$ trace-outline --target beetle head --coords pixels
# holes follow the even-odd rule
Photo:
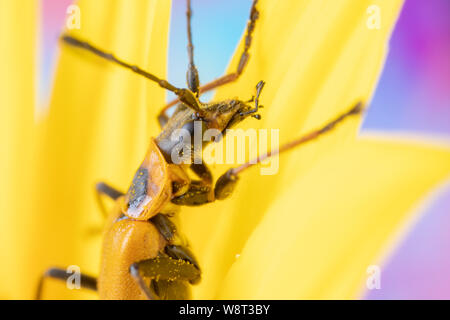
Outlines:
[[[207,129],[212,128],[217,129],[224,133],[226,129],[228,129],[232,127],[249,117],[259,119],[262,117],[257,113],[259,110],[259,99],[262,89],[265,84],[262,80],[256,85],[256,96],[249,101],[245,102],[237,99],[231,99],[210,104],[204,109],[206,116],[205,120]],[[250,102],[254,102],[254,105],[249,105]]]
[[[249,101],[245,102],[237,99],[230,99],[218,102],[203,104],[198,104],[202,107],[196,110],[184,103],[179,105],[170,119],[156,139],[158,146],[165,158],[170,163],[174,162],[173,155],[178,153],[179,159],[183,158],[183,154],[189,150],[192,157],[199,151],[196,147],[195,142],[196,130],[200,129],[202,138],[206,130],[211,129],[217,130],[224,136],[227,130],[250,116],[260,120],[259,109],[259,98],[262,89],[265,83],[261,80],[256,87],[256,96]],[[202,149],[212,141],[219,142],[221,135],[211,140],[202,140]],[[198,128],[198,123],[202,124]],[[182,132],[177,131],[182,128]],[[188,135],[184,135],[187,131]]]

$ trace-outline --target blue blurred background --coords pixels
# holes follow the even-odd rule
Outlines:
[[[396,132],[408,132],[450,142],[450,20],[448,16],[450,9],[450,0],[407,0],[391,40],[389,56],[371,107],[362,129]],[[365,299],[450,299],[450,253],[450,186],[447,185],[425,210],[421,218],[382,268],[382,289],[365,293]],[[193,0],[193,28],[196,62],[203,83],[222,75],[245,28],[251,0],[229,0],[223,1]],[[66,9],[72,0],[42,0],[42,27],[40,101],[44,108],[48,97],[57,54],[57,40],[66,16]],[[176,85],[184,86],[187,61],[185,23],[185,0],[173,0],[169,53],[168,79]]]

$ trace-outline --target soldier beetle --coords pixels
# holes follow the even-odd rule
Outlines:
[[[115,209],[109,214],[103,240],[100,274],[97,278],[81,274],[81,287],[97,290],[101,299],[189,299],[190,285],[198,283],[201,277],[201,270],[187,243],[180,234],[171,218],[174,206],[196,206],[228,198],[235,188],[240,174],[249,167],[261,162],[270,157],[315,139],[326,133],[350,116],[360,114],[363,109],[362,103],[358,102],[347,111],[327,123],[322,127],[281,147],[275,152],[269,152],[236,168],[230,169],[218,178],[214,186],[212,174],[205,164],[174,164],[171,156],[177,143],[169,139],[174,131],[181,128],[194,131],[194,121],[200,121],[203,129],[216,129],[225,134],[226,130],[249,117],[260,119],[259,110],[259,99],[265,83],[261,80],[256,87],[256,95],[249,101],[230,99],[218,102],[202,103],[199,99],[201,94],[236,80],[243,72],[250,56],[249,51],[252,41],[252,36],[259,14],[256,0],[252,3],[245,39],[245,45],[235,72],[221,77],[200,87],[199,77],[194,61],[194,50],[191,31],[191,0],[187,0],[187,23],[188,51],[187,88],[177,88],[167,81],[122,60],[84,41],[68,35],[62,37],[63,43],[78,49],[85,50],[130,70],[156,83],[161,87],[176,94],[177,99],[167,104],[159,114],[158,119],[162,129],[160,134],[150,142],[146,156],[138,169],[126,194],[125,194],[104,183],[98,183],[97,190],[99,195],[105,195],[116,201]],[[65,280],[69,277],[64,269],[50,268],[41,277],[38,288],[36,298],[41,298],[44,279],[49,278]],[[167,114],[168,108],[178,104],[170,118]],[[195,180],[188,176],[188,169],[199,178]],[[206,146],[209,142],[203,142],[202,147]]]

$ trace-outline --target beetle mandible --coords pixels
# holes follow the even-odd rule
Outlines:
[[[216,102],[204,103],[199,100],[201,94],[237,80],[244,70],[248,62],[253,33],[259,14],[257,7],[258,0],[253,0],[245,38],[245,45],[235,72],[228,74],[202,86],[200,84],[198,72],[194,62],[194,47],[192,42],[191,21],[191,0],[186,0],[187,10],[188,67],[186,76],[188,88],[177,88],[167,81],[124,61],[86,41],[64,34],[62,40],[64,44],[87,51],[130,70],[156,83],[161,87],[174,93],[178,98],[164,106],[158,117],[162,132],[150,141],[146,156],[135,174],[127,193],[123,193],[104,183],[96,184],[98,195],[105,195],[116,201],[115,209],[109,214],[104,232],[100,272],[98,278],[81,274],[81,287],[97,290],[101,299],[186,299],[190,297],[190,285],[198,283],[201,277],[199,264],[171,218],[176,206],[195,206],[225,199],[231,195],[237,183],[239,174],[249,167],[277,154],[291,149],[299,145],[310,141],[331,130],[349,116],[360,114],[363,110],[362,102],[358,102],[347,111],[327,123],[322,127],[280,147],[278,151],[272,151],[236,168],[230,169],[220,176],[214,185],[212,174],[204,163],[176,164],[171,157],[180,143],[171,139],[172,134],[178,129],[186,129],[193,135],[194,121],[200,121],[202,130],[216,129],[225,134],[228,129],[249,117],[260,119],[259,110],[259,99],[265,83],[261,81],[257,84],[255,96],[248,101],[233,99]],[[69,276],[64,269],[50,268],[42,276],[39,283],[36,298],[41,298],[44,279],[49,278],[67,280]],[[169,117],[167,110],[178,103],[174,113]],[[189,169],[198,179],[191,179],[188,173]],[[195,150],[192,141],[189,149]],[[202,142],[203,149],[209,142]]]

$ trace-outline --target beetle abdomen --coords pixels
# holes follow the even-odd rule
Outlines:
[[[100,273],[98,279],[98,292],[101,299],[127,300],[146,299],[146,297],[128,270],[132,264],[139,261],[155,258],[160,250],[162,250],[166,244],[164,239],[152,223],[145,221],[139,221],[128,219],[122,219],[114,222],[104,235],[103,242]]]

